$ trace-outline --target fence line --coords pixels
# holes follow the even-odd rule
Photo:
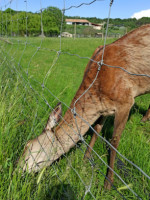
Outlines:
[[[46,74],[41,85],[37,80],[32,79],[32,81],[37,82],[42,89],[42,91],[46,89],[49,93],[51,95],[59,101],[60,101],[58,97],[57,97],[45,86],[45,82],[47,81],[49,74],[51,70],[56,64],[58,60],[60,55],[66,54],[70,56],[75,56],[81,59],[87,59],[95,63],[97,63],[97,72],[95,77],[93,81],[90,85],[79,98],[75,101],[73,109],[70,108],[66,103],[61,101],[67,108],[72,110],[74,117],[78,116],[81,120],[87,124],[88,124],[89,128],[97,134],[99,138],[103,140],[105,142],[119,154],[122,158],[128,162],[133,166],[139,170],[142,174],[150,180],[150,178],[145,172],[132,162],[129,160],[124,156],[116,149],[104,138],[97,133],[88,122],[77,113],[75,108],[76,104],[79,100],[81,98],[87,93],[97,79],[99,73],[101,69],[102,65],[105,66],[113,68],[117,68],[131,75],[138,76],[140,76],[150,78],[150,75],[144,74],[135,74],[124,69],[123,67],[119,66],[111,66],[103,62],[103,58],[105,51],[108,29],[110,14],[111,8],[113,1],[111,0],[110,2],[110,6],[108,18],[105,38],[104,43],[102,58],[100,61],[96,61],[90,58],[81,56],[76,54],[72,54],[68,52],[63,52],[61,47],[62,41],[61,35],[62,31],[65,11],[69,10],[72,8],[78,8],[84,5],[88,6],[92,4],[98,0],[94,0],[89,3],[81,3],[80,5],[76,6],[71,6],[67,8],[65,8],[65,0],[64,1],[64,7],[62,10],[62,16],[60,32],[60,45],[59,50],[52,49],[46,48],[42,48],[42,46],[44,38],[42,38],[39,46],[37,47],[37,46],[32,44],[28,42],[28,38],[27,36],[24,45],[23,42],[24,48],[17,64],[14,59],[15,54],[19,48],[21,44],[18,39],[18,48],[14,53],[12,57],[10,54],[11,49],[12,50],[14,43],[12,43],[11,47],[7,54],[7,48],[3,49],[2,45],[1,47],[1,51],[4,57],[2,62],[8,62],[10,56],[12,58],[11,59],[10,63],[6,63],[9,68],[9,64],[12,64],[12,61],[15,62],[14,68],[18,76],[22,77],[23,83],[28,85],[31,90],[42,99],[51,110],[55,111],[50,105],[46,99],[43,94],[39,94],[33,87],[29,79],[29,72],[31,61],[40,50],[45,50],[51,52],[56,52],[57,54],[56,58],[54,59],[52,64]],[[85,184],[77,170],[74,168],[70,162],[70,160],[68,161],[68,157],[64,154],[63,156],[66,158],[71,168],[73,169],[78,176],[85,188],[86,189],[83,198],[84,199],[87,194],[90,193],[94,200],[95,199],[96,199],[92,192],[91,193],[91,188],[93,177],[93,167],[95,167],[91,164],[92,173],[92,177],[88,186]],[[27,71],[26,71],[22,68],[21,63],[23,56],[24,55],[28,45],[35,47],[36,47],[36,49],[29,60],[27,67]],[[105,162],[93,148],[92,152],[102,161],[104,165],[111,169],[115,174],[122,182],[132,193],[133,195],[139,199],[141,199],[135,191],[130,188],[120,176],[120,175],[108,166]],[[88,144],[81,135],[78,127],[77,120],[76,122],[77,132],[71,127],[72,131],[79,136],[82,142],[86,147],[90,147]],[[27,33],[28,28],[27,23],[28,25],[27,8],[27,0],[26,2],[26,36],[28,35],[28,31]],[[41,141],[38,141],[40,145],[42,150],[45,154],[47,156],[47,160],[50,160],[49,156],[45,150],[40,142]],[[42,12],[43,8],[42,7],[41,0],[40,0],[41,8],[41,33],[42,31]],[[52,165],[53,168],[57,175],[58,178],[62,183],[61,179],[57,173],[57,172],[54,165]],[[6,36],[7,34],[7,23],[14,20],[7,20],[7,16],[6,19]],[[11,6],[12,0],[7,4],[6,3],[5,8],[10,4]],[[19,72],[15,66],[15,65],[19,67],[21,69]],[[26,73],[26,79],[23,74],[22,75],[22,71]],[[75,141],[73,141],[75,145],[76,146],[81,150],[78,146]],[[33,154],[32,156],[32,154],[30,148],[29,149],[30,153],[34,160]],[[60,116],[65,123],[67,123],[62,116]],[[65,135],[66,133],[69,137],[69,134],[64,130],[63,130]],[[120,193],[119,193],[121,197],[125,199],[125,197]],[[17,27],[19,19],[17,19]],[[41,106],[39,102],[38,100],[38,105]],[[3,26],[3,19],[1,25]],[[37,165],[36,161],[34,159],[36,165]],[[34,122],[32,127],[33,128],[34,126]],[[1,12],[2,10],[3,6],[2,8],[1,6]],[[69,181],[70,182],[68,178],[67,181]],[[0,64],[3,65],[4,63]],[[60,126],[59,124],[56,125]],[[2,30],[3,32],[3,27]],[[11,34],[12,36],[12,31]],[[36,120],[36,115],[35,118]],[[52,144],[53,146],[53,141]]]

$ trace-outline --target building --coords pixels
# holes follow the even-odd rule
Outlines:
[[[66,19],[66,24],[70,25],[74,25],[74,24],[78,25],[91,26],[91,22],[87,21],[89,20],[83,19]]]
[[[91,27],[92,25],[93,29],[98,30],[102,30],[102,29],[104,25],[105,24],[99,24],[91,23]]]
[[[97,30],[101,30],[104,25],[105,24],[100,24],[92,23],[85,19],[66,19],[66,24],[71,25],[77,25],[92,26],[93,28],[93,29]]]

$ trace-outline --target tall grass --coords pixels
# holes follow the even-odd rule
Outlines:
[[[108,200],[111,199],[120,199],[122,198],[114,188],[110,191],[105,191],[103,186],[105,177],[101,174],[106,174],[107,167],[93,154],[94,164],[92,168],[90,161],[83,159],[86,146],[81,142],[66,155],[65,155],[51,166],[35,174],[22,173],[18,167],[17,162],[23,152],[24,147],[28,140],[34,138],[41,133],[51,110],[45,102],[44,97],[52,108],[57,104],[57,100],[46,89],[42,87],[43,81],[57,54],[53,49],[59,50],[59,40],[55,38],[46,38],[41,42],[41,38],[31,38],[25,39],[21,38],[11,39],[13,45],[7,44],[1,41],[0,60],[1,64],[0,69],[0,166],[0,199],[10,199],[14,200],[27,199],[37,199],[41,200],[56,199],[83,199],[88,185],[91,186],[91,191],[97,200],[102,199]],[[150,122],[143,123],[139,122],[148,107],[150,94],[137,98],[122,136],[119,148],[120,152],[139,166],[148,174],[150,174],[150,144],[149,146],[150,138],[149,132],[150,128]],[[45,83],[46,87],[50,90],[64,102],[69,105],[74,95],[82,80],[84,69],[88,61],[87,59],[80,59],[75,56],[70,56],[66,54],[61,54],[56,64],[51,70]],[[115,169],[120,176],[127,182],[142,199],[149,199],[150,189],[150,182],[138,171],[118,156],[116,163]],[[97,46],[102,44],[102,41],[98,39],[78,39],[74,40],[68,39],[62,39],[62,49],[64,52],[68,51],[72,53],[90,57]],[[93,148],[104,160],[107,164],[108,154],[108,147],[99,138]],[[118,191],[128,199],[136,199],[133,194],[126,189],[115,175],[114,184]],[[109,117],[101,133],[109,140],[113,131],[113,118]],[[91,130],[85,136],[86,142],[89,142],[91,137]],[[93,199],[89,192],[85,197],[86,200]],[[63,115],[67,108],[63,105]],[[40,45],[41,49],[37,50]],[[24,42],[28,42],[26,46]]]

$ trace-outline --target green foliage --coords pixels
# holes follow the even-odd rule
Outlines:
[[[38,36],[42,34],[46,36],[58,36],[60,33],[62,18],[62,13],[60,9],[56,7],[48,7],[42,12],[42,16],[41,17],[41,13],[34,13],[22,11],[17,11],[13,10],[10,8],[8,8],[4,11],[0,11],[0,17],[1,21],[0,30],[0,34],[4,36],[4,35],[11,36]],[[110,22],[111,28],[109,28],[109,30],[110,34],[115,33],[117,33],[123,35],[128,31],[129,31],[142,25],[150,23],[150,18],[146,17],[144,17],[138,20],[134,18],[124,19],[117,18],[115,19],[110,18]],[[94,36],[97,31],[93,30],[91,28],[83,26],[77,26],[77,34],[90,35]],[[70,18],[85,19],[78,16],[72,17],[68,16],[64,16],[63,19],[63,30],[69,32],[73,34],[74,32],[74,27],[66,25],[65,20],[65,18]],[[107,22],[107,19],[101,19],[94,17],[87,17],[86,19],[90,21],[90,22],[97,23],[102,23]],[[124,31],[117,30],[116,26],[117,27],[126,27],[126,30]],[[42,23],[41,23],[41,19],[42,19]],[[42,24],[43,24],[42,28],[41,25]]]
[[[80,59],[75,56],[70,56],[66,54],[61,54],[57,62],[51,69],[51,67],[57,55],[55,52],[47,50],[55,49],[59,49],[60,42],[58,38],[44,38],[41,47],[37,53],[33,56],[42,40],[38,37],[28,39],[27,47],[17,44],[18,40],[21,44],[25,44],[27,38],[9,38],[13,45],[0,40],[0,61],[1,65],[0,70],[0,149],[0,199],[5,200],[54,200],[52,199],[60,200],[71,199],[69,200],[83,199],[86,190],[85,186],[91,186],[90,190],[97,200],[101,199],[104,200],[121,199],[121,196],[113,188],[109,191],[104,190],[104,177],[101,173],[106,174],[107,168],[93,152],[93,159],[94,165],[92,168],[89,161],[83,159],[86,146],[81,142],[78,143],[78,147],[73,149],[59,160],[42,172],[30,174],[25,173],[21,173],[17,167],[17,162],[20,157],[27,142],[41,133],[44,128],[50,112],[51,112],[47,105],[37,93],[44,96],[48,101],[50,105],[54,107],[57,103],[56,99],[45,89],[43,91],[41,86],[44,78],[50,68],[51,70],[45,83],[46,87],[62,101],[69,105],[77,90],[82,80],[83,75],[88,59]],[[145,171],[148,174],[150,174],[150,144],[150,133],[149,135],[150,126],[150,122],[142,123],[140,121],[148,107],[150,94],[136,98],[136,103],[131,111],[130,116],[123,133],[119,146],[119,151]],[[144,200],[149,198],[150,190],[150,181],[131,165],[120,158],[123,163],[121,168],[115,161],[115,170],[125,181],[128,185],[132,185],[132,189]],[[95,38],[84,38],[80,39],[62,38],[62,51],[77,54],[86,57],[90,57],[97,46],[102,45],[103,40]],[[106,144],[101,141],[103,140],[97,139],[94,149],[107,164],[108,162],[108,153]],[[120,189],[125,185],[115,176],[115,185],[126,199],[137,199],[128,189]],[[107,120],[102,133],[108,140],[113,130],[113,119],[112,117]],[[90,130],[85,137],[85,141],[89,143],[92,133]],[[93,196],[89,193],[85,196],[85,200],[91,200]],[[28,81],[26,81],[27,77],[26,72],[28,66],[29,72]],[[63,105],[63,116],[67,109]],[[107,41],[109,44],[115,40],[109,39]],[[33,80],[38,80],[38,84]],[[32,89],[28,84],[32,84]],[[77,174],[80,174],[81,180]],[[20,60],[20,67],[18,64]],[[29,45],[34,44],[35,46]]]
[[[97,31],[93,29],[93,28],[89,26],[90,27],[86,27],[83,32],[83,33],[85,36],[92,35],[90,36],[95,36],[95,34]]]
[[[34,13],[22,11],[20,12],[15,11],[9,8],[2,12],[0,12],[0,16],[1,22],[0,31],[1,35],[20,36],[37,36],[41,34],[41,13]],[[61,24],[62,18],[62,13],[60,9],[53,7],[49,7],[45,9],[42,14],[42,19],[44,34],[47,36],[59,35],[60,31]]]
[[[38,14],[33,14],[29,13],[28,16],[28,25],[27,23],[28,30],[27,28],[28,35],[33,36],[38,36],[41,32],[41,16]]]
[[[62,19],[62,14],[60,10],[60,9],[53,7],[49,7],[43,11],[43,16],[42,14],[43,22],[44,32],[46,36],[53,35],[58,35],[60,30]]]
[[[110,24],[114,26],[118,26],[118,27],[122,26],[126,27],[130,30],[134,29],[142,25],[150,23],[150,18],[148,17],[144,17],[138,20],[135,18],[122,19],[118,18],[112,19],[114,18],[110,18]],[[100,24],[104,22],[106,23],[107,22],[107,18],[103,19],[101,19],[94,17],[88,17],[86,18],[77,16],[73,17],[72,16],[68,16],[65,18],[76,19],[86,19],[91,22],[94,23]]]
[[[122,26],[129,27],[131,29],[137,28],[139,26],[150,23],[150,18],[148,17],[144,17],[142,18],[137,20],[136,18],[132,18],[124,19],[116,18],[114,19],[110,18],[110,24],[114,25],[115,26]],[[107,19],[90,18],[86,18],[91,22],[100,23],[107,22]]]
[[[144,17],[140,19],[138,21],[137,19],[136,25],[139,26],[143,25],[144,24],[149,24],[150,22],[150,18],[148,17]]]

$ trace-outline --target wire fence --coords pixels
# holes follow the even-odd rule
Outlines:
[[[1,88],[7,93],[4,88],[7,86],[6,81],[7,78],[12,91],[16,90],[16,96],[12,97],[14,99],[18,96],[15,106],[19,109],[20,104],[19,121],[16,126],[20,128],[16,130],[19,135],[18,143],[19,147],[14,145],[15,156],[17,157],[12,156],[14,165],[17,170],[12,171],[11,176],[15,177],[14,173],[20,173],[20,168],[22,168],[21,174],[29,183],[34,176],[33,187],[30,194],[33,199],[38,198],[41,193],[41,188],[46,192],[42,194],[53,199],[110,199],[114,198],[121,199],[149,199],[150,191],[149,184],[150,176],[140,167],[117,150],[110,141],[97,132],[93,125],[99,118],[101,113],[98,109],[99,103],[95,101],[93,89],[96,85],[104,67],[108,70],[113,69],[117,73],[121,70],[124,77],[128,75],[135,77],[140,77],[139,82],[150,83],[149,65],[145,70],[139,70],[137,74],[134,67],[132,72],[127,70],[127,66],[114,66],[106,62],[105,59],[108,55],[106,53],[109,22],[113,0],[106,2],[108,9],[108,17],[103,46],[99,48],[92,58],[88,57],[80,50],[81,54],[75,53],[79,51],[68,51],[69,45],[72,47],[77,44],[75,40],[63,40],[62,35],[65,23],[65,17],[70,10],[93,5],[96,3],[100,6],[103,0],[97,0],[73,1],[64,0],[51,5],[51,1],[46,4],[43,0],[38,1],[39,10],[33,15],[38,14],[37,20],[34,18],[30,11],[33,1],[25,0],[24,5],[18,0],[7,1],[1,1],[0,47],[1,55],[1,70],[3,70]],[[93,75],[87,77],[87,85],[82,88],[74,95],[80,85],[78,75],[82,81],[83,70],[88,60],[88,66],[94,66]],[[46,23],[50,18],[46,19],[47,15],[52,13],[60,14],[58,30],[48,29]],[[117,153],[115,167],[108,165],[108,148]],[[97,146],[93,148],[89,145],[90,135],[92,131],[98,139]],[[33,25],[41,27],[37,34],[41,37],[30,38],[29,35],[37,30]],[[59,30],[58,38],[48,38],[44,37],[51,31],[55,34]],[[13,190],[13,178],[9,185],[9,199]],[[112,187],[111,191],[104,190],[104,180],[107,186]],[[83,159],[87,147],[91,155]],[[111,176],[106,176],[107,169],[110,174],[114,174],[114,183]],[[66,66],[80,66],[82,61],[82,69],[70,67]],[[83,137],[88,130],[89,132],[88,137]],[[69,73],[72,78],[69,83]],[[71,98],[75,95],[69,107]],[[59,7],[60,13],[55,7]],[[145,93],[150,91],[146,88]],[[63,112],[59,102],[61,102]],[[106,120],[106,125],[110,125]],[[25,135],[21,134],[23,130]],[[32,24],[35,19],[36,23]],[[73,82],[72,86],[68,85]],[[47,6],[51,6],[48,10]],[[48,13],[44,13],[46,9]],[[98,54],[101,50],[102,54]],[[76,48],[81,48],[80,45]],[[14,162],[18,160],[17,164]]]

